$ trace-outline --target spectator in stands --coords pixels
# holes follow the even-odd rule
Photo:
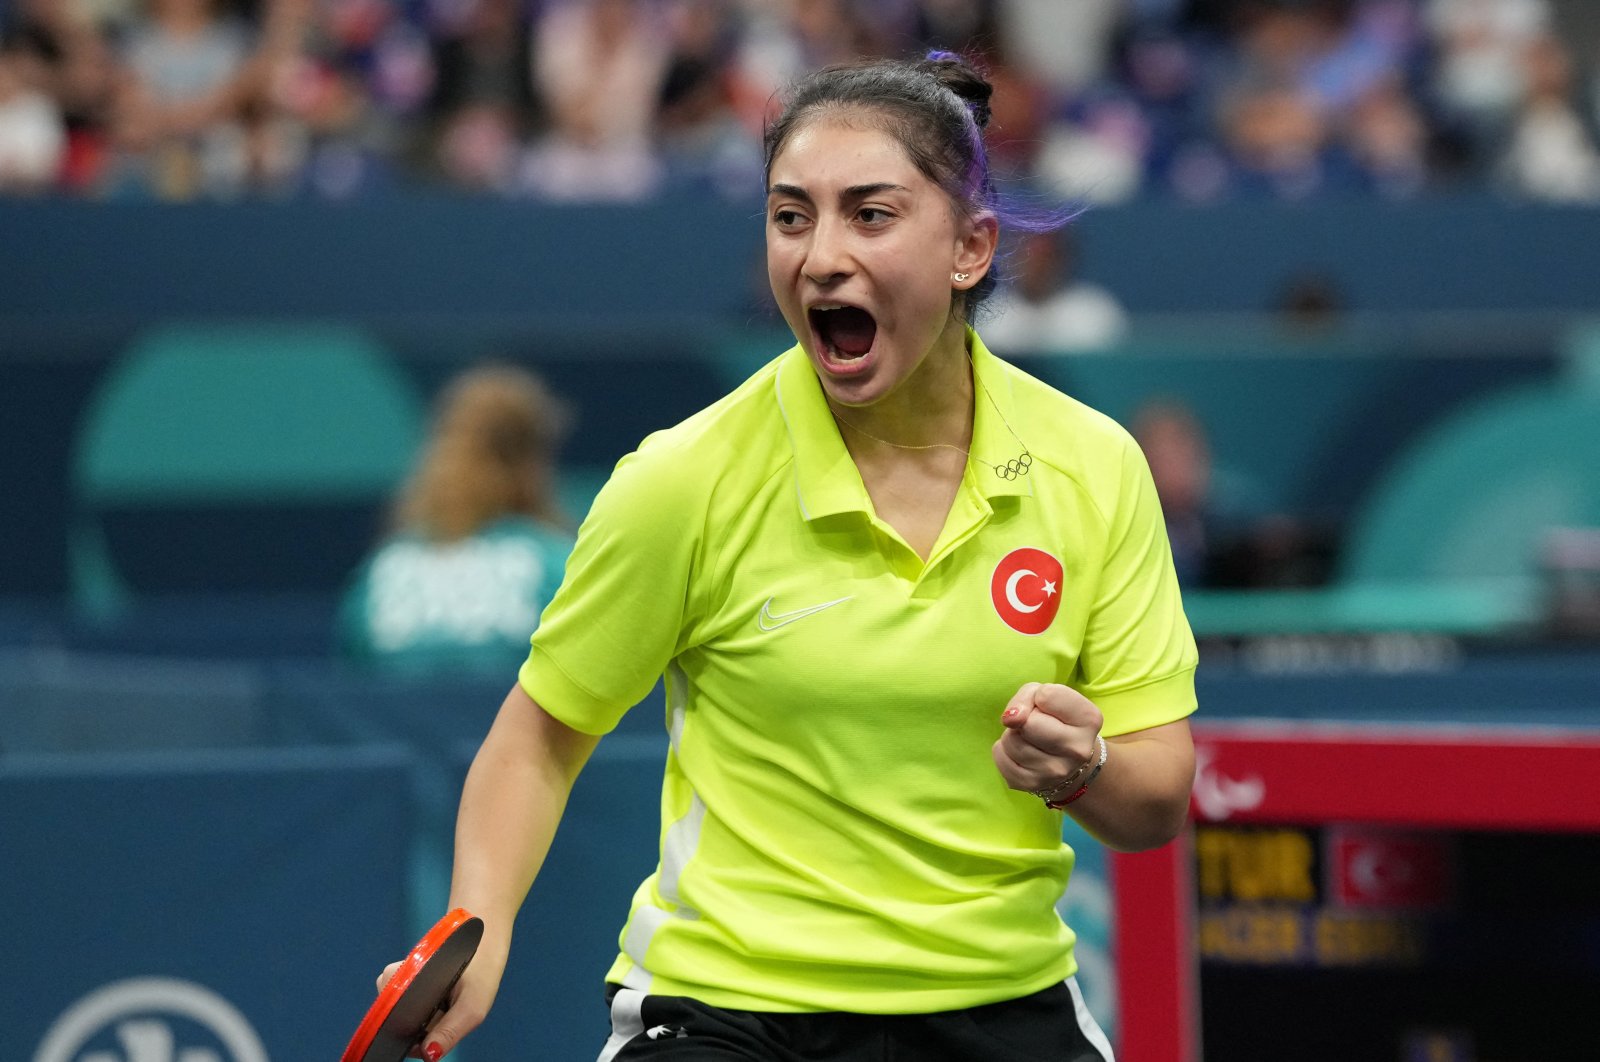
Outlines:
[[[458,22],[446,26],[435,35],[433,61],[437,74],[429,107],[433,128],[435,163],[452,184],[467,189],[505,192],[511,189],[524,143],[537,132],[544,118],[533,80],[533,31],[518,0],[478,0],[467,8]]]
[[[1128,316],[1114,296],[1104,287],[1081,279],[1077,273],[1077,240],[1067,229],[1060,232],[1023,235],[1013,257],[1012,278],[999,289],[989,305],[983,328],[985,337],[999,347],[1020,352],[1061,352],[1102,349],[1122,341],[1128,330]]]
[[[1386,199],[1409,199],[1421,194],[1430,184],[1429,136],[1425,116],[1397,79],[1388,79],[1374,86],[1362,95],[1344,117],[1339,135],[1359,174],[1362,190],[1374,193]]]
[[[241,20],[221,14],[215,0],[150,0],[144,17],[133,25],[122,45],[124,77],[119,93],[115,126],[120,156],[111,177],[118,190],[130,190],[178,200],[195,198],[239,168],[240,134],[238,123],[245,100],[254,87],[249,66],[253,45],[252,28]]]
[[[1134,412],[1129,428],[1143,450],[1155,482],[1180,584],[1186,587],[1231,588],[1303,587],[1325,582],[1332,545],[1325,536],[1291,514],[1272,511],[1249,478],[1215,465],[1207,429],[1193,409],[1178,400],[1155,398]]]
[[[1309,96],[1288,84],[1262,84],[1239,87],[1222,105],[1220,120],[1229,168],[1225,191],[1248,198],[1268,198],[1295,201],[1304,200],[1337,187],[1341,175],[1330,147],[1332,134],[1326,115]]]
[[[670,43],[653,6],[641,0],[568,0],[548,6],[536,26],[535,67],[539,90],[549,113],[550,128],[527,158],[519,181],[526,192],[554,200],[635,200],[655,191],[661,173],[651,145],[661,90],[670,55]]]
[[[1500,175],[1510,189],[1528,199],[1560,203],[1600,203],[1600,155],[1590,130],[1574,103],[1575,87],[1571,57],[1565,45],[1554,36],[1544,36],[1530,43],[1523,54],[1525,96],[1511,124],[1510,138],[1499,164]]]
[[[303,68],[292,103],[285,101],[301,128],[303,140],[297,173],[290,175],[295,193],[321,199],[351,199],[398,184],[395,131],[373,102],[368,85],[357,71],[322,60],[309,60]]]
[[[49,190],[55,185],[66,156],[66,129],[61,113],[52,97],[30,86],[25,71],[26,57],[8,48],[0,48],[0,193],[35,193]]]
[[[427,174],[484,194],[523,194],[552,199],[633,200],[669,189],[732,188],[742,175],[778,87],[829,62],[901,52],[909,44],[950,45],[983,57],[997,90],[990,148],[999,175],[1030,174],[1087,202],[1125,202],[1151,189],[1197,203],[1251,196],[1300,200],[1352,193],[1405,199],[1438,187],[1502,187],[1521,197],[1585,202],[1590,131],[1548,88],[1565,77],[1540,41],[1554,33],[1550,0],[645,0],[20,0],[0,9],[0,35],[25,56],[23,82],[52,100],[67,128],[58,186],[77,193],[347,196]],[[267,64],[262,54],[285,12],[308,23],[296,61]]]
[[[8,14],[0,8],[0,49],[12,57],[13,73],[20,78],[22,97],[36,101],[23,106],[33,115],[26,119],[34,152],[39,149],[40,97],[59,117],[64,136],[59,159],[50,179],[66,191],[83,192],[95,187],[105,158],[116,71],[113,53],[103,27],[73,0],[19,0]],[[11,122],[22,120],[13,112]]]
[[[986,138],[991,164],[1000,178],[1025,183],[1031,180],[1043,180],[1058,188],[1082,188],[1078,172],[1050,173],[1041,158],[1048,153],[1055,103],[1047,83],[1010,60],[1003,47],[997,43],[992,46],[957,49],[983,63],[995,89],[992,106],[993,116]]]
[[[730,0],[676,0],[667,10],[673,51],[661,86],[656,125],[657,147],[670,188],[733,198],[747,197],[760,183],[761,157],[758,136],[739,118],[738,103],[746,88],[733,61],[739,33]]]
[[[460,376],[445,390],[430,438],[395,508],[395,530],[361,567],[346,598],[341,621],[344,653],[350,658],[395,672],[416,674],[453,670],[502,673],[527,655],[528,636],[561,579],[571,541],[555,499],[556,451],[568,414],[537,377],[521,369],[500,366],[474,369]]]
[[[1101,77],[1111,57],[1113,34],[1120,28],[1125,0],[1075,0],[1071,4],[1054,0],[999,0],[997,18],[1003,49],[1017,66],[1045,83],[1060,97],[1065,99],[1095,83]]]
[[[1203,586],[1207,582],[1216,532],[1212,510],[1211,453],[1203,426],[1191,410],[1175,401],[1157,400],[1142,406],[1133,416],[1130,429],[1144,453],[1156,487],[1180,585],[1187,587]]]
[[[1525,54],[1529,45],[1550,33],[1552,11],[1549,0],[1427,0],[1426,21],[1438,53],[1431,72],[1432,90],[1447,120],[1458,125],[1485,159],[1501,139],[1527,92]]]

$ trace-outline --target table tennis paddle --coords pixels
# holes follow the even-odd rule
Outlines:
[[[434,925],[418,942],[377,995],[344,1052],[341,1062],[402,1062],[438,1012],[444,1008],[453,987],[475,953],[483,934],[483,922],[463,909],[456,908]]]

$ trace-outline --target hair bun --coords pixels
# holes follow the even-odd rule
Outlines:
[[[990,99],[993,93],[993,86],[967,59],[953,52],[938,50],[929,53],[917,67],[933,76],[965,103],[979,128],[986,128],[991,116]]]

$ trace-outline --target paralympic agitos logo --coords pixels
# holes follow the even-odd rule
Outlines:
[[[1034,548],[1019,548],[1007,554],[996,566],[991,581],[991,598],[996,612],[1009,627],[1023,634],[1036,635],[1046,630],[1053,621],[1059,608],[1064,572],[1062,563],[1048,552]]]
[[[107,984],[79,1000],[58,1017],[36,1051],[32,1062],[268,1062],[268,1053],[248,1020],[228,1001],[209,988],[189,981],[169,978],[139,977]]]

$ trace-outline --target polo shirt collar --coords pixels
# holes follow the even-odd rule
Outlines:
[[[777,399],[793,447],[798,498],[803,518],[810,520],[846,512],[872,512],[871,503],[859,473],[846,448],[811,363],[798,344],[783,354],[775,379]],[[967,468],[967,483],[986,498],[1032,494],[1030,478],[1024,474],[1008,479],[996,474],[994,465],[1016,460],[1024,446],[1006,425],[1016,423],[1010,374],[969,327],[968,337],[975,377],[973,442]]]
[[[1017,411],[1013,387],[1015,376],[999,358],[990,352],[977,334],[969,328],[968,340],[973,362],[975,379],[973,442],[968,464],[968,475],[974,479],[977,490],[988,499],[1003,496],[1027,496],[1032,494],[1032,480],[1029,474],[1020,474],[1008,479],[996,472],[997,465],[1003,469],[1010,463],[1013,467],[1027,449],[1023,439],[1012,432],[1015,426],[1019,432],[1027,429]]]

